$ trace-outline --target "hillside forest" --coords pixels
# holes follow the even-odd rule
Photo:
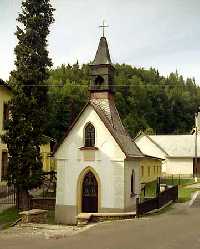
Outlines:
[[[171,74],[167,77],[161,76],[158,71],[152,68],[148,69],[141,68],[137,68],[124,64],[116,64],[115,67],[115,96],[116,104],[124,125],[128,130],[129,134],[134,138],[140,130],[144,131],[148,134],[189,134],[194,126],[194,116],[197,111],[200,104],[200,87],[195,83],[195,79],[189,79],[184,80],[183,77],[176,72]],[[88,100],[88,90],[90,70],[88,64],[79,66],[78,62],[73,65],[62,65],[50,71],[50,77],[48,81],[49,89],[48,93],[49,97],[48,116],[47,120],[46,135],[56,139],[58,141],[62,138],[65,132]]]

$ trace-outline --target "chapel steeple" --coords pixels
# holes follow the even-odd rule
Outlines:
[[[114,67],[112,64],[109,51],[108,45],[105,36],[102,36],[100,39],[99,45],[96,53],[94,61],[90,64],[91,73],[91,77],[90,88],[89,90],[91,94],[94,93],[102,92],[109,93],[113,94],[114,92],[113,83],[114,85]]]

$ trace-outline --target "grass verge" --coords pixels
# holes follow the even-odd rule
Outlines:
[[[176,202],[181,203],[183,203],[191,200],[191,197],[192,193],[196,192],[198,190],[194,188],[189,188],[179,187],[178,194],[178,201]]]
[[[4,228],[8,227],[10,225],[16,221],[18,218],[19,220],[19,214],[17,209],[15,208],[10,208],[6,210],[4,210],[4,211],[0,213],[0,226]]]

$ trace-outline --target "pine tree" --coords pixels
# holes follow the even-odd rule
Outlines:
[[[40,153],[40,147],[44,142],[44,129],[45,131],[47,105],[48,103],[46,82],[49,76],[48,72],[52,64],[48,56],[47,45],[47,37],[49,33],[49,26],[54,22],[53,13],[54,10],[51,5],[49,0],[27,0],[22,2],[22,10],[17,19],[18,23],[16,35],[18,39],[18,43],[15,49],[16,59],[15,63],[16,69],[11,72],[12,85],[13,89],[13,97],[10,103],[11,118],[7,125],[7,131],[3,138],[8,147],[9,154],[8,177],[8,183],[16,185],[17,189],[21,194],[22,198],[25,202],[21,204],[24,209],[28,208],[27,196],[29,190],[39,186],[41,182],[42,165]]]

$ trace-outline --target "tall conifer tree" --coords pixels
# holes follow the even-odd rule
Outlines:
[[[18,39],[18,43],[15,49],[16,59],[15,63],[16,69],[11,72],[13,91],[13,97],[10,103],[11,118],[7,125],[7,130],[6,134],[3,138],[7,144],[9,153],[8,179],[11,184],[14,183],[19,191],[24,194],[22,199],[25,200],[29,190],[38,186],[41,184],[41,180],[42,164],[40,154],[40,147],[44,142],[44,134],[46,119],[47,101],[47,92],[46,81],[49,77],[48,70],[52,63],[48,56],[47,45],[47,37],[49,33],[49,26],[54,22],[53,13],[54,10],[51,5],[49,0],[24,0],[22,3],[21,12],[17,19],[18,23],[16,35]]]

